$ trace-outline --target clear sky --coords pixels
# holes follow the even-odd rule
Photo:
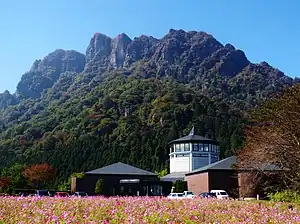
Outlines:
[[[159,38],[166,34],[170,28],[178,29],[202,31],[208,32],[223,44],[230,43],[245,52],[249,59],[254,62],[266,61],[275,67],[283,71],[291,77],[300,76],[299,68],[300,58],[300,0],[147,0],[17,0],[2,0],[0,6],[0,75],[1,79],[0,86],[0,93],[7,89],[13,93],[22,74],[29,70],[34,60],[39,59],[58,48],[67,49],[73,49],[84,53],[92,35],[96,32],[100,32],[112,37],[123,32],[132,38],[144,34]]]

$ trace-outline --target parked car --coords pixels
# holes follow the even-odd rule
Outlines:
[[[66,192],[56,192],[54,195],[54,197],[69,197],[70,195]]]
[[[217,199],[229,199],[229,197],[228,193],[224,190],[211,190],[210,193],[214,193],[216,195]]]
[[[184,197],[187,198],[194,198],[195,196],[193,192],[189,191],[184,191],[183,194]]]
[[[170,193],[167,197],[167,198],[172,199],[184,199],[185,198],[183,193]]]
[[[36,190],[35,195],[35,196],[42,197],[47,196],[51,196],[49,191],[47,190]]]
[[[4,193],[0,193],[0,197],[5,197],[10,195]]]
[[[206,192],[202,192],[204,193],[200,193],[199,196],[201,198],[216,198],[216,195],[214,193]]]
[[[89,195],[85,192],[76,192],[75,191],[74,196],[79,197],[85,197]]]

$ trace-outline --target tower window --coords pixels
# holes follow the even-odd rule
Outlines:
[[[212,145],[212,152],[216,152],[216,146],[214,145]]]
[[[203,144],[199,144],[199,151],[204,151],[203,146]]]
[[[199,151],[199,144],[198,143],[194,143],[193,146],[193,151]]]
[[[193,154],[193,157],[208,157],[208,154]]]
[[[176,144],[175,146],[175,150],[176,152],[180,152],[181,151],[180,148],[180,144]]]
[[[209,150],[209,145],[208,144],[204,144],[204,151],[208,152]]]
[[[190,146],[187,142],[184,146],[184,151],[190,151]]]
[[[184,151],[184,144],[180,144],[180,147],[181,151]]]
[[[176,157],[189,157],[189,154],[177,154]]]

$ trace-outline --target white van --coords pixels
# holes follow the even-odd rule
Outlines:
[[[194,198],[195,196],[193,192],[189,191],[184,191],[183,194],[184,197],[187,198]]]
[[[229,199],[229,196],[225,190],[211,190],[210,193],[212,193],[216,195],[217,199]]]
[[[179,200],[180,199],[184,199],[185,198],[183,194],[184,193],[171,193],[166,197],[170,199],[175,199]]]

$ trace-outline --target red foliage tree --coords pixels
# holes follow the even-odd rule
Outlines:
[[[23,172],[23,176],[27,179],[32,183],[38,185],[38,186],[43,183],[43,184],[48,183],[53,180],[54,180],[56,172],[54,168],[48,164],[46,163],[42,164],[40,164],[28,166],[25,168]]]
[[[244,147],[238,154],[238,168],[254,170],[261,173],[267,169],[266,165],[273,168],[273,165],[281,169],[280,176],[281,185],[285,188],[294,189],[300,189],[300,86],[299,84],[285,90],[283,94],[266,101],[264,105],[256,109],[252,112],[250,117],[254,124],[246,129],[245,130],[246,141],[245,142]]]
[[[7,177],[0,177],[0,189],[4,189],[8,187],[10,182],[10,179]]]

